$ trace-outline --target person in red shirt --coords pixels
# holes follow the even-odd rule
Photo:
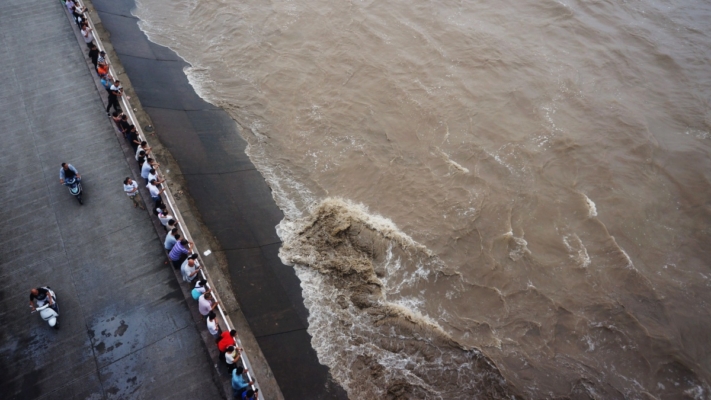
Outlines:
[[[218,348],[221,353],[225,353],[225,352],[229,346],[236,346],[235,338],[237,337],[237,333],[234,329],[228,332],[226,331],[221,334],[219,339],[217,343]]]

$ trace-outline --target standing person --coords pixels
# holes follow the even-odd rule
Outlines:
[[[139,146],[142,141],[137,131],[137,129],[134,124],[129,124],[126,131],[126,138],[129,142],[132,147],[134,152],[137,152]]]
[[[226,331],[221,333],[218,341],[217,342],[218,349],[221,353],[225,353],[229,346],[236,346],[236,342],[237,334],[236,330],[233,329],[228,332]]]
[[[253,389],[248,389],[248,390],[242,393],[242,395],[241,400],[256,400],[257,398],[258,389],[252,390]]]
[[[119,80],[115,80],[110,88],[111,92],[115,92],[116,96],[119,97],[123,96],[123,88],[120,81]]]
[[[198,276],[200,269],[202,269],[199,262],[197,254],[192,254],[181,264],[181,274],[184,281],[189,283],[195,280]]]
[[[216,339],[219,338],[220,333],[221,329],[217,321],[215,312],[214,311],[210,311],[207,318],[207,326],[208,330],[212,336]]]
[[[97,47],[93,42],[89,46],[89,51],[88,56],[90,57],[91,61],[95,68],[96,70],[98,63],[99,51]]]
[[[117,129],[122,133],[125,138],[126,136],[126,131],[128,127],[128,123],[125,127],[123,123],[123,122],[126,117],[124,114],[116,111],[115,110],[112,114],[112,120],[116,125]]]
[[[178,232],[178,228],[174,228],[167,234],[164,243],[164,247],[167,252],[170,252],[181,236]]]
[[[118,99],[122,93],[122,89],[119,80],[115,80],[113,84],[111,85],[109,89],[108,104],[106,108],[106,113],[110,116],[109,110],[112,106],[115,111],[121,111],[121,107],[120,107]]]
[[[86,17],[84,14],[87,10],[83,7],[77,2],[77,3],[73,9],[71,10],[76,21],[77,25],[81,27],[84,22],[86,22]]]
[[[241,366],[237,366],[232,372],[232,380],[231,382],[233,390],[233,396],[237,398],[244,392],[248,389],[249,386],[254,384],[254,381],[246,382],[246,375],[248,371]]]
[[[192,289],[191,294],[194,300],[198,301],[200,297],[201,296],[211,290],[207,288],[207,282],[205,279],[199,278],[194,288]]]
[[[154,208],[157,207],[162,207],[163,205],[161,195],[165,190],[165,188],[160,188],[156,185],[156,181],[154,180],[147,185],[147,187],[149,190],[152,199],[154,203]]]
[[[141,166],[145,163],[146,157],[145,151],[139,149],[139,150],[138,154],[136,158],[138,162],[139,167],[143,167]]]
[[[145,179],[147,185],[150,181],[148,179],[150,172],[151,169],[153,169],[155,164],[153,159],[149,157],[147,157],[145,162],[141,165],[141,177]]]
[[[159,165],[161,165],[154,161],[153,160],[153,159],[149,157],[141,164],[141,178],[145,179],[146,180],[146,184],[151,181],[147,178],[151,173],[151,169],[153,169]]]
[[[112,84],[111,90],[114,91],[118,92],[117,95],[119,97],[124,97],[128,100],[130,100],[130,97],[124,94],[124,90],[122,86],[121,85],[119,80],[115,80],[113,86]]]
[[[66,163],[62,163],[59,173],[60,184],[65,184],[65,179],[68,179],[76,177],[77,181],[81,181],[81,177],[76,168],[70,164]]]
[[[92,31],[94,31],[89,26],[87,22],[83,22],[81,30],[82,37],[83,35],[84,40],[88,47],[92,44],[94,39]]]
[[[121,132],[123,132],[126,136],[127,139],[128,137],[128,128],[132,127],[130,122],[128,122],[128,115],[121,113],[121,122],[118,123],[121,125]]]
[[[231,371],[236,367],[236,362],[241,358],[240,349],[233,345],[227,347],[225,354],[225,360],[228,366],[228,370]]]
[[[97,69],[97,73],[99,76],[100,77],[104,77],[108,75],[109,75],[109,69],[108,65],[106,65],[98,64]]]
[[[207,292],[201,296],[198,301],[198,305],[199,311],[203,317],[207,317],[207,315],[217,307],[219,303],[213,298],[211,293]],[[225,350],[220,350],[223,352]]]
[[[136,160],[138,160],[139,155],[142,150],[146,155],[147,155],[151,153],[151,147],[149,146],[148,145],[146,141],[141,141],[140,145],[137,150],[136,153]]]
[[[149,171],[148,180],[149,182],[153,180],[157,181],[156,182],[156,184],[160,184],[166,181],[165,180],[165,179],[160,177],[157,173],[157,172],[155,168],[151,168]]]
[[[129,121],[128,120],[128,116],[122,113],[121,114],[121,119],[119,123],[120,129],[126,139],[128,140],[128,137],[129,129],[131,125]]]
[[[146,185],[150,182],[148,179],[148,175],[150,175],[152,169],[154,164],[152,158],[148,157],[141,165],[141,178],[145,179],[146,181]]]
[[[67,10],[71,12],[73,7],[77,6],[76,5],[73,0],[67,0],[65,3]]]
[[[182,265],[183,261],[185,261],[190,253],[192,253],[193,243],[186,239],[182,239],[176,243],[170,251],[168,256],[172,263],[174,269],[179,269]]]
[[[178,222],[173,219],[169,219],[167,224],[166,226],[167,230],[171,231],[176,228],[178,227]]]
[[[160,211],[158,215],[159,220],[163,226],[166,231],[169,231],[168,226],[168,222],[170,221],[174,221],[172,217],[169,213],[167,209],[161,209],[161,213]]]
[[[116,125],[116,127],[120,130],[120,124],[123,114],[123,113],[115,111],[114,111],[111,116],[112,120]]]
[[[129,177],[124,180],[124,190],[128,197],[132,200],[134,204],[134,208],[139,207],[143,210],[145,210],[142,200],[138,191],[138,184]]]
[[[99,52],[99,55],[97,59],[97,65],[96,69],[99,76],[109,75],[109,64],[106,59],[106,54],[103,50]]]
[[[107,68],[108,70],[108,63],[106,60],[106,55],[105,51],[101,50],[97,59],[97,69],[98,67],[99,66],[103,66]]]
[[[113,84],[113,79],[111,75],[107,73],[107,74],[100,75],[100,82],[101,84],[109,95],[111,94],[111,93],[110,89]],[[118,113],[114,110],[114,114]]]

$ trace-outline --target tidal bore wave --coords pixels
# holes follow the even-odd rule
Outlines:
[[[283,262],[296,268],[304,289],[305,301],[310,312],[309,327],[320,361],[331,368],[331,372],[338,381],[344,383],[351,398],[488,398],[492,399],[513,398],[515,391],[506,382],[492,361],[477,349],[461,345],[449,335],[433,320],[406,306],[388,300],[387,275],[402,260],[429,265],[437,264],[425,248],[400,231],[390,222],[380,217],[369,215],[363,207],[338,199],[329,198],[320,203],[309,216],[295,222],[282,222],[279,232],[284,242],[280,254]]]

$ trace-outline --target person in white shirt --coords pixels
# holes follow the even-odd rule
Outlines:
[[[208,330],[210,333],[214,338],[218,338],[221,332],[221,329],[217,321],[215,312],[214,311],[210,311],[208,315],[207,322],[207,326]]]
[[[165,189],[166,188],[158,188],[156,185],[156,181],[154,180],[147,185],[147,187],[149,190],[151,197],[154,202],[154,205],[157,207],[163,204],[162,201],[161,195]]]
[[[110,90],[113,91],[118,92],[117,96],[118,95],[121,95],[123,90],[122,85],[121,85],[119,80],[117,80],[110,86]]]
[[[122,96],[122,88],[119,80],[115,80],[108,88],[108,103],[106,111],[109,116],[109,110],[113,107],[115,111],[120,112],[121,108],[118,98]],[[104,68],[99,64],[99,74],[101,74]],[[108,69],[105,70],[108,72]]]
[[[176,219],[170,218],[165,226],[165,227],[167,231],[171,231],[176,228],[178,227],[178,222],[174,220]]]
[[[145,210],[142,200],[138,191],[138,187],[137,182],[133,181],[129,176],[124,181],[124,192],[127,194],[128,198],[132,200],[134,204],[134,208],[140,207],[141,209]]]
[[[124,95],[124,91],[122,86],[121,85],[119,80],[115,80],[114,83],[110,87],[109,91],[117,97],[125,96]],[[126,96],[126,99],[128,100],[131,98],[128,96]]]
[[[75,7],[76,5],[77,4],[72,1],[74,0],[67,0],[65,4],[65,5],[70,12],[72,11],[72,7]]]
[[[152,158],[148,157],[141,167],[141,177],[145,179],[147,184],[151,181],[148,179],[150,172],[150,170],[157,164],[154,164],[154,160]]]
[[[82,27],[81,32],[82,35],[86,44],[89,46],[89,44],[93,43],[94,37],[93,39],[92,29],[88,26],[89,25],[85,22]]]
[[[142,141],[140,145],[136,151],[135,157],[138,162],[139,158],[139,155],[141,151],[144,151],[146,156],[151,152],[151,147],[148,146],[146,141]]]
[[[199,262],[197,259],[197,254],[192,254],[184,261],[181,267],[181,272],[184,282],[191,282],[197,278],[201,267]]]
[[[228,346],[225,353],[225,360],[227,364],[230,371],[236,367],[236,363],[241,357],[240,353],[241,349],[235,346]]]
[[[151,168],[149,171],[148,180],[149,182],[153,180],[157,181],[156,182],[156,184],[160,184],[166,181],[165,180],[165,179],[159,177],[155,168]]]
[[[165,229],[169,231],[168,226],[169,221],[174,221],[173,217],[169,214],[167,210],[163,210],[162,208],[160,213],[159,211],[158,218],[159,220]]]
[[[70,10],[72,13],[76,23],[81,28],[86,19],[84,13],[87,10],[81,6],[81,5],[77,3],[75,7],[71,8]],[[88,46],[91,48],[92,45]]]

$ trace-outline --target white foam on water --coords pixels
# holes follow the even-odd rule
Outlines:
[[[596,204],[586,195],[587,194],[581,193],[585,199],[587,205],[588,211],[588,215],[590,218],[595,217],[598,215],[596,207]]]
[[[527,241],[523,238],[523,234],[521,237],[515,237],[512,231],[510,231],[501,236],[512,239],[514,243],[513,247],[509,253],[509,258],[514,261],[517,261],[521,259],[526,255],[531,253],[527,246]]]
[[[451,159],[451,157],[441,149],[437,148],[438,151],[441,156],[446,163],[452,168],[453,168],[458,171],[461,172],[468,174],[470,172],[468,168],[464,167],[458,163]],[[449,133],[448,131],[447,134]]]
[[[589,335],[586,335],[582,338],[585,339],[585,340],[588,347],[587,351],[590,352],[594,351],[595,349],[595,344],[593,340]]]
[[[486,153],[490,156],[498,163],[503,166],[513,175],[517,175],[517,171],[510,165],[503,160],[498,153],[491,153],[487,151]]]
[[[379,397],[385,394],[375,383],[356,378],[353,370],[354,366],[360,365],[361,358],[371,359],[384,368],[384,373],[393,381],[404,380],[413,385],[425,387],[430,393],[437,393],[437,389],[430,386],[419,377],[411,372],[411,366],[419,360],[412,359],[405,353],[386,351],[371,340],[382,335],[372,324],[369,319],[364,319],[357,308],[350,304],[345,309],[335,303],[337,299],[343,296],[343,292],[328,282],[328,277],[310,268],[296,265],[295,268],[303,289],[305,304],[309,310],[309,333],[312,337],[312,344],[321,363],[328,366],[335,379],[344,386],[350,398],[362,398],[368,395]],[[418,307],[420,303],[418,299],[402,299],[397,303],[389,303],[388,306],[421,323],[439,330],[443,330],[435,321],[412,310],[412,307]],[[407,340],[412,338],[403,337],[392,330],[391,335],[393,339]],[[445,366],[442,360],[431,360],[432,364]]]
[[[405,289],[415,287],[420,280],[428,281],[431,274],[430,269],[420,262],[416,263],[416,267],[414,271],[408,271],[403,265],[403,260],[399,257],[394,255],[393,248],[393,244],[389,242],[386,253],[385,261],[382,263],[385,273],[380,279],[385,290],[383,295],[390,296],[399,294]],[[423,299],[418,299],[417,302],[420,306],[424,303]],[[419,309],[418,306],[413,309]]]
[[[626,267],[632,269],[636,270],[636,269],[633,262],[631,258],[625,250],[619,245],[614,237],[615,236],[610,236],[610,237],[613,241],[626,260],[628,262],[627,263]]]
[[[684,392],[685,395],[690,397],[696,400],[707,400],[710,396],[706,395],[706,391],[702,386],[698,385],[692,388],[688,389]]]
[[[204,68],[200,68],[189,66],[182,69],[187,77],[189,83],[198,96],[203,99],[207,99],[209,97],[206,89],[205,88],[209,87],[209,83],[211,80],[209,77],[209,71]]]
[[[570,258],[574,260],[579,267],[585,268],[589,266],[591,262],[591,260],[586,248],[577,234],[574,233],[570,235],[563,236],[563,242],[569,252],[571,252]]]
[[[691,135],[699,139],[703,140],[708,139],[711,135],[708,131],[701,130],[697,129],[689,129],[684,132],[687,135]]]

